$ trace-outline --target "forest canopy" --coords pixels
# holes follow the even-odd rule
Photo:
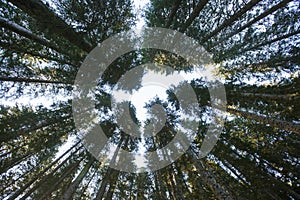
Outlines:
[[[300,4],[298,0],[151,0],[141,8],[136,7],[137,1],[125,0],[100,1],[88,0],[0,0],[0,150],[0,199],[178,199],[300,199],[300,33]],[[198,59],[199,51],[194,45],[200,46],[210,55],[209,59],[216,67],[212,72],[217,80],[212,81],[198,75],[191,60]],[[106,163],[109,156],[100,152],[102,160],[94,154],[99,150],[97,144],[108,143],[116,147],[110,156],[113,163],[126,163],[120,171],[117,167]],[[101,62],[109,63],[102,74],[90,68],[84,76],[89,82],[83,84],[79,75],[89,60],[96,69],[101,68]],[[187,43],[176,52],[152,47],[163,45],[176,49],[183,38],[191,38],[196,44]],[[149,44],[150,48],[132,49],[126,52],[121,43],[126,43],[125,37],[131,43]],[[187,79],[182,81],[175,77],[167,88],[162,89],[159,82],[170,76],[177,77],[178,73]],[[76,95],[84,99],[92,99],[94,104],[87,106],[76,99]],[[81,130],[96,133],[83,137],[78,127],[78,122],[84,125]],[[152,30],[171,30],[160,33],[160,40],[155,40]],[[114,37],[121,45],[109,46],[107,41]],[[204,157],[201,153],[205,144],[212,146]],[[115,94],[131,97],[119,103]],[[112,60],[107,59],[116,52],[125,52]],[[100,127],[105,136],[97,138],[98,130],[94,127]],[[143,29],[132,33],[142,21]],[[83,91],[94,83],[93,91]],[[211,67],[204,64],[196,67],[203,69]],[[100,49],[103,57],[99,58],[96,49]],[[149,41],[135,41],[138,36]],[[78,90],[77,83],[82,84],[82,91]],[[137,156],[144,161],[137,164]],[[150,76],[152,85],[146,84]],[[168,146],[174,139],[178,142]],[[174,39],[180,34],[181,40]]]

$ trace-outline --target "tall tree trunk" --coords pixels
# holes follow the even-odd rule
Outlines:
[[[55,160],[43,170],[40,172],[35,176],[28,182],[13,194],[9,199],[15,199],[21,194],[31,185],[37,180],[43,176],[46,172],[56,164],[57,164],[60,159],[61,159],[76,147],[80,142],[81,141],[79,141],[63,154],[58,158]],[[68,159],[69,158],[71,158],[78,150],[82,148],[82,145],[81,147],[74,151],[70,156],[61,163],[64,164]]]
[[[233,93],[230,95],[237,96],[241,96],[246,97],[263,99],[272,100],[296,100],[300,99],[300,95],[298,93],[290,94],[275,94],[257,93],[249,93],[245,92],[247,93]]]
[[[109,184],[110,184],[106,198],[108,199],[112,199],[113,194],[116,187],[117,183],[116,183],[119,177],[120,171],[118,170],[113,170],[114,174],[113,174]],[[124,141],[124,146],[127,147],[128,147],[128,145],[130,137],[128,134],[126,138],[126,135],[120,142],[118,146],[118,151],[116,152],[115,153],[112,159],[113,162],[115,162],[117,157],[119,153],[119,148],[121,148],[123,143],[123,139]],[[121,155],[118,156],[122,157],[122,153]]]
[[[179,8],[181,1],[182,0],[176,0],[174,3],[174,4],[170,13],[167,20],[165,27],[168,28],[169,28],[177,11]]]
[[[162,182],[161,169],[155,172],[154,173],[155,184],[156,192],[159,194],[157,198],[161,198],[165,200],[167,199],[165,188],[165,187]]]
[[[7,161],[5,160],[1,160],[0,165],[1,165],[0,170],[0,174],[4,173],[5,172],[11,168],[17,165],[26,159],[32,156],[35,152],[31,152],[27,153],[16,158],[13,158]],[[3,165],[2,163],[3,161]]]
[[[257,49],[264,46],[269,45],[278,41],[289,38],[289,37],[300,34],[300,30],[297,30],[297,31],[282,35],[283,36],[278,36],[278,37],[271,40],[260,43],[254,46],[248,48],[242,49],[236,53],[242,54],[240,53],[242,53],[253,50]]]
[[[300,125],[295,123],[277,119],[275,119],[271,117],[263,116],[252,113],[231,108],[227,108],[227,111],[232,114],[248,119],[257,121],[258,122],[265,124],[269,124],[274,127],[288,131],[294,132],[295,133],[300,134]]]
[[[178,187],[178,184],[175,178],[176,174],[174,174],[174,169],[173,167],[169,170],[167,170],[167,176],[171,185],[172,190],[175,198],[173,199],[183,200],[181,193],[182,194],[181,192],[180,194],[180,188],[181,190],[183,186]]]
[[[167,190],[169,194],[169,199],[171,199],[176,200],[175,191],[175,189],[174,189],[169,176],[168,173],[169,172],[165,169],[164,168],[165,181],[167,188]]]
[[[202,39],[201,42],[202,43],[206,42],[208,40],[218,34],[221,30],[230,25],[244,14],[253,7],[259,2],[262,0],[252,0],[247,4],[240,10],[230,17],[229,19],[225,20],[225,22],[219,26],[214,30]]]
[[[281,40],[286,39],[292,36],[294,36],[300,33],[300,30],[297,30],[297,31],[285,34],[276,38],[270,40],[266,40],[263,42],[258,44],[251,47],[243,48],[242,47],[248,44],[248,42],[240,44],[238,49],[235,45],[231,48],[226,50],[226,52],[218,56],[222,57],[222,60],[224,60],[236,57],[248,51],[255,50],[256,50],[261,47],[277,42]],[[300,55],[295,55],[297,56],[292,56],[286,60],[284,59],[285,61],[289,61],[289,60],[297,63],[299,56]],[[275,63],[271,59],[270,64],[272,65]],[[258,71],[254,69],[254,72]],[[267,63],[269,63],[268,61]]]
[[[14,130],[17,132],[6,132],[0,133],[0,143],[3,142],[7,142],[11,140],[16,139],[20,136],[25,136],[29,134],[29,133],[43,128],[49,126],[59,123],[63,120],[72,117],[69,115],[67,115],[63,117],[58,116],[57,118],[53,120],[54,119],[47,120],[47,119],[41,122],[37,122],[37,124],[31,127],[27,128],[23,128],[20,130]]]
[[[0,17],[0,26],[10,30],[18,34],[34,41],[38,43],[54,50],[58,52],[61,52],[61,49],[57,46],[56,46],[48,40],[37,35],[36,35],[29,30],[21,26],[2,17]]]
[[[109,180],[109,178],[111,174],[113,171],[113,169],[112,168],[108,168],[108,170],[107,170],[105,175],[102,179],[100,187],[97,192],[95,199],[96,200],[102,200],[104,196],[105,190],[108,184]]]
[[[273,13],[279,9],[283,7],[293,0],[283,0],[283,1],[274,6],[268,10],[264,12],[258,16],[251,20],[247,23],[241,27],[229,34],[227,36],[216,43],[211,46],[214,46],[218,44],[221,43],[235,35],[245,29],[249,27],[260,20]]]
[[[156,196],[155,196],[157,200],[160,196],[162,199],[167,199],[163,197],[166,196],[162,194],[162,188],[161,190],[162,184],[160,184],[160,181],[159,181],[161,177],[158,177],[158,171],[156,171],[155,173],[154,171],[154,176],[155,192]]]
[[[231,137],[226,135],[223,143],[220,144],[222,149],[226,148],[224,143],[228,144],[232,144],[234,145],[236,149],[243,151],[248,152],[249,157],[254,158],[256,159],[249,159],[249,161],[252,164],[248,164],[244,167],[246,167],[250,165],[256,165],[258,169],[272,180],[272,182],[276,185],[280,187],[284,190],[289,193],[297,199],[300,199],[300,195],[298,194],[294,191],[285,183],[276,178],[270,171],[274,170],[278,170],[276,162],[273,162],[264,158],[266,158],[265,154],[260,152],[260,151],[254,149],[249,145],[243,141],[238,139],[237,141],[233,141]],[[230,149],[236,155],[241,158],[241,155],[236,152],[236,150]],[[222,155],[222,159],[228,162],[225,158],[227,157]],[[285,173],[283,171],[284,176],[288,176],[286,173],[289,173],[289,171]],[[255,178],[251,180],[253,182],[257,181]],[[238,164],[234,166],[238,169],[239,165]],[[251,179],[251,175],[248,175],[248,178]],[[274,154],[275,159],[277,158],[276,154]],[[246,173],[247,174],[244,170],[244,173],[246,177]]]
[[[112,199],[113,195],[114,192],[117,184],[117,182],[119,175],[120,171],[116,170],[114,170],[112,175],[111,173],[111,180],[110,178],[109,188],[105,199],[110,200]]]
[[[255,159],[251,161],[251,160],[243,157],[238,153],[230,148],[222,142],[218,147],[223,150],[221,151],[217,151],[221,158],[226,160],[231,164],[232,164],[245,176],[247,180],[249,180],[252,186],[256,185],[257,188],[263,189],[260,191],[255,191],[258,192],[266,192],[269,196],[276,197],[275,199],[277,199],[280,197],[278,196],[281,191],[277,191],[273,193],[275,194],[270,193],[273,189],[274,188],[280,188],[290,195],[298,199],[300,198],[300,194],[294,191],[284,183],[279,180],[265,171],[260,167],[258,167],[256,161],[255,163]],[[261,188],[262,180],[265,182],[265,187]],[[224,152],[224,148],[230,151],[230,153],[226,152]],[[250,170],[252,173],[248,174]]]
[[[179,187],[183,186],[182,187],[182,192],[183,196],[182,199],[186,199],[184,198],[191,194],[191,190],[190,192],[189,187],[186,180],[184,179],[184,175],[181,168],[181,164],[176,162],[175,163],[176,170],[178,175],[174,178],[176,178],[178,183],[179,183]]]
[[[295,63],[300,62],[297,60],[300,60],[300,55],[295,55],[297,56],[289,56],[285,57],[273,58],[269,60],[261,62],[243,65],[238,67],[227,69],[225,70],[232,73],[239,72],[245,70],[249,71],[250,72],[264,72],[269,70],[269,71],[273,70],[276,66],[285,66],[289,64],[287,63]]]
[[[55,81],[51,80],[35,79],[26,78],[12,77],[0,77],[0,81],[15,82],[32,83],[40,83],[57,84],[63,84],[68,85],[72,83],[67,83],[63,81]]]
[[[84,39],[82,35],[79,34],[63,20],[55,13],[49,9],[49,7],[45,5],[42,1],[38,0],[28,0],[24,2],[23,0],[8,0],[29,15],[35,19],[40,23],[49,31],[54,35],[60,35],[64,37],[64,38],[74,44],[78,47],[86,52],[90,52],[93,48],[91,44]]]
[[[71,184],[67,190],[64,194],[62,198],[64,200],[68,200],[72,199],[72,197],[79,185],[85,176],[88,172],[95,160],[95,158],[90,158],[90,160],[84,167],[80,173],[76,178]]]
[[[184,192],[184,187],[187,191],[186,185],[182,182],[184,181],[183,178],[182,172],[180,171],[180,167],[178,167],[177,162],[176,162],[172,164],[173,168],[173,173],[176,184],[175,183],[176,190],[178,197],[178,199],[183,200],[185,200],[186,199],[183,190]],[[177,171],[177,175],[176,173]]]
[[[43,200],[48,199],[52,192],[56,189],[59,184],[63,182],[64,179],[65,181],[65,178],[69,176],[73,171],[77,169],[80,163],[84,158],[83,156],[81,159],[72,164],[70,165],[72,165],[67,171],[63,173],[55,183],[49,187],[49,188],[39,199],[39,200]],[[43,185],[43,182],[39,182],[41,183],[37,186],[39,187],[42,183]],[[26,198],[24,198],[23,196],[21,200],[25,200]]]
[[[104,178],[103,178],[99,189],[98,190],[95,200],[101,200],[103,198],[105,191],[106,188],[110,181],[110,183],[111,183],[115,182],[118,177],[119,173],[120,172],[112,168],[108,167],[108,169],[106,173]],[[112,156],[111,163],[117,162],[116,161],[116,159],[119,153],[119,149],[120,149],[123,143],[124,142],[125,142],[125,146],[127,145],[130,137],[129,135],[127,136],[122,137],[119,143],[118,144],[116,151],[114,153],[113,158]],[[112,175],[110,174],[117,174],[117,176],[111,180],[110,176]],[[125,139],[124,137],[125,137],[127,138]]]
[[[197,16],[198,18],[198,16],[200,12],[205,6],[208,2],[208,0],[201,0],[194,10],[193,11],[189,17],[183,25],[180,30],[181,32],[185,32],[187,29],[192,23]]]
[[[17,151],[22,147],[24,146],[20,145],[16,147],[9,151],[6,150],[6,152],[0,155],[0,158],[4,157],[10,154],[16,153],[16,151]],[[1,138],[1,133],[0,136]],[[5,151],[4,149],[3,151]]]
[[[165,175],[166,179],[166,183],[170,197],[172,196],[172,199],[177,199],[176,194],[175,188],[176,189],[174,186],[174,183],[171,176],[169,172],[170,169],[166,168],[165,168],[163,169],[162,169]],[[165,160],[169,160],[169,156],[164,149],[162,152],[163,159]]]
[[[33,187],[31,187],[21,199],[25,200],[28,196],[29,196],[39,187],[46,182],[49,177],[53,176],[53,174],[59,170],[63,165],[67,163],[67,161],[71,161],[70,160],[75,153],[69,156],[62,162],[57,166],[49,173],[43,177],[38,177],[41,178]],[[81,157],[83,158],[79,158],[81,159],[75,163],[72,163],[76,166],[78,166],[81,161],[82,161],[84,157]],[[15,198],[11,198],[8,200],[12,200]]]
[[[89,186],[89,185],[93,179],[96,174],[98,170],[98,168],[95,168],[95,170],[91,176],[89,181],[87,183],[81,190],[80,196],[81,198],[84,194],[86,190]]]
[[[229,200],[233,199],[233,198],[229,192],[228,193],[229,190],[223,187],[225,187],[226,186],[221,186],[216,180],[211,172],[206,170],[204,166],[203,165],[203,161],[198,159],[195,154],[190,148],[187,152],[190,158],[193,162],[198,171],[201,175],[202,178],[205,183],[214,193],[218,199],[222,200],[224,199]]]
[[[75,69],[79,68],[80,63],[76,63],[74,62],[68,61],[65,59],[61,59],[53,56],[47,55],[32,51],[28,50],[28,48],[26,48],[22,47],[17,44],[9,43],[0,41],[0,46],[6,49],[10,52],[20,53],[23,54],[27,54],[31,56],[36,57],[50,61],[54,61],[60,64],[73,66]]]
[[[227,160],[223,159],[223,157],[215,157],[219,160],[223,162],[222,163],[225,167],[231,171],[231,173],[235,175],[242,184],[244,186],[248,187],[250,184],[249,183],[245,181],[244,177],[240,176],[243,174],[239,174],[234,170],[237,169],[232,167],[235,167],[231,165]],[[249,187],[248,189],[250,189]]]

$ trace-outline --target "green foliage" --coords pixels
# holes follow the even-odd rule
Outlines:
[[[162,27],[180,31],[196,40],[206,48],[213,56],[214,61],[219,64],[218,75],[225,77],[228,112],[217,111],[217,119],[223,117],[227,119],[218,143],[206,158],[199,159],[198,154],[207,131],[211,122],[208,116],[212,114],[211,100],[208,88],[211,83],[199,77],[189,81],[196,94],[199,105],[188,105],[188,113],[195,113],[200,110],[198,129],[193,142],[182,156],[166,167],[158,170],[136,174],[118,171],[97,161],[80,143],[74,124],[70,99],[74,81],[78,70],[89,50],[113,35],[131,29],[135,24],[137,19],[132,1],[122,0],[118,1],[68,0],[47,1],[31,0],[21,3],[15,0],[0,0],[0,83],[1,104],[0,109],[0,199],[58,199],[69,196],[73,199],[266,199],[300,199],[299,148],[300,117],[299,92],[299,2],[295,0],[228,1],[216,0],[211,1],[195,0],[191,1],[151,0],[144,10],[144,16],[147,26]],[[151,130],[155,124],[151,124],[158,115],[151,107],[159,103],[166,111],[166,121],[162,129],[152,137],[142,138],[130,136],[119,127],[114,116],[111,101],[113,88],[132,94],[141,88],[145,70],[136,70],[131,82],[122,81],[122,77],[129,71],[144,63],[154,63],[170,66],[175,72],[158,67],[154,72],[166,75],[178,72],[192,72],[191,64],[183,58],[170,52],[154,49],[143,49],[127,53],[114,60],[99,79],[95,97],[99,118],[97,122],[105,133],[110,143],[119,147],[113,154],[115,160],[134,162],[136,158],[120,153],[120,149],[134,153],[141,151],[151,152],[164,147],[178,134],[183,135],[183,131],[178,128],[180,123],[191,124],[191,120],[182,118],[182,108],[176,94],[186,94],[181,87],[173,87],[166,90],[167,99],[156,97],[145,105],[148,119],[144,120],[138,118],[137,110],[131,101],[122,103],[124,109],[127,104],[133,123],[138,126],[145,125]],[[60,98],[59,102],[49,106],[35,106],[23,101],[24,105],[16,103],[12,106],[5,105],[10,101],[15,103],[28,96],[38,98],[46,95],[53,102]],[[164,150],[152,156],[171,160],[172,151]],[[187,141],[184,136],[177,145],[184,146]],[[149,156],[145,169],[154,164]],[[128,122],[129,129],[134,130]]]

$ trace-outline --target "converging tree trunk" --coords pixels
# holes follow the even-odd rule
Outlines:
[[[206,42],[211,38],[218,34],[221,30],[228,26],[229,26],[240,17],[249,10],[253,7],[259,2],[262,0],[252,0],[248,3],[241,9],[230,17],[229,19],[225,20],[225,22],[219,26],[214,30],[202,39],[202,43]]]
[[[72,199],[72,197],[75,191],[78,187],[80,183],[85,176],[87,174],[95,160],[94,158],[89,158],[90,160],[84,167],[77,177],[76,178],[71,184],[67,190],[64,194],[62,198],[64,200],[68,200]]]
[[[55,13],[49,9],[49,7],[45,5],[42,1],[38,0],[29,0],[25,2],[21,0],[8,0],[11,2],[29,15],[35,19],[45,27],[49,31],[53,34],[61,35],[62,36],[67,40],[74,44],[78,47],[87,52],[91,51],[93,47],[85,40],[83,36],[79,34],[64,21]]]
[[[0,17],[0,26],[7,29],[19,34],[40,44],[50,48],[58,52],[62,52],[60,48],[52,43],[48,40],[37,35],[36,35],[29,30],[21,26],[2,17]]]
[[[32,79],[28,78],[12,77],[0,77],[0,81],[14,82],[33,83],[40,83],[57,84],[65,84],[67,85],[71,83],[67,83],[63,81],[46,80],[40,79]]]
[[[272,117],[263,116],[256,114],[248,112],[242,111],[235,109],[231,108],[227,108],[227,111],[232,114],[242,117],[246,118],[247,119],[254,120],[261,123],[266,124],[268,124],[272,126],[283,130],[290,131],[295,133],[300,134],[300,125],[295,123],[281,120],[272,118]]]
[[[201,0],[193,11],[184,24],[181,28],[180,30],[181,32],[185,32],[187,29],[192,23],[199,14],[201,11],[205,6],[208,2],[208,0]]]
[[[292,2],[292,0],[284,0],[263,13],[251,20],[247,23],[233,32],[225,36],[227,37],[223,38],[213,45],[211,46],[214,46],[225,41],[230,38],[247,28],[248,28],[252,25],[268,16],[269,15],[282,8],[288,4],[290,2]]]

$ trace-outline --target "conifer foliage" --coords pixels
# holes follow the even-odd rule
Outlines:
[[[120,171],[105,165],[94,157],[85,147],[77,134],[72,113],[72,94],[75,77],[84,59],[92,49],[111,36],[134,27],[139,16],[134,7],[134,2],[130,0],[95,1],[91,0],[0,0],[0,145],[0,199],[142,199],[175,199],[179,200],[210,199],[300,199],[300,61],[300,5],[298,0],[151,0],[143,9],[143,15],[147,27],[163,27],[178,31],[198,41],[213,57],[213,61],[219,65],[217,74],[225,79],[227,101],[226,112],[219,112],[226,120],[219,139],[212,151],[204,158],[199,159],[198,154],[210,122],[204,117],[211,112],[211,103],[207,83],[199,77],[189,81],[197,96],[198,106],[203,114],[200,118],[195,140],[181,157],[162,169],[140,173],[131,173]],[[116,59],[100,78],[97,87],[95,108],[99,110],[100,125],[111,142],[116,144],[121,149],[132,152],[138,151],[141,139],[128,134],[120,128],[112,114],[111,95],[108,88],[119,87],[126,90],[127,87],[141,88],[143,73],[139,71],[134,75],[136,79],[128,85],[117,85],[120,78],[129,70],[146,63],[156,63],[170,66],[176,71],[192,71],[188,61],[170,52],[152,49],[145,49],[129,52]],[[160,104],[167,114],[164,126],[155,136],[145,138],[144,151],[154,151],[167,145],[176,134],[183,134],[175,127],[182,120],[179,116],[181,103],[176,97],[176,89],[171,89],[167,91],[167,99],[156,97],[146,104],[148,119],[144,122],[151,130],[151,124],[156,115],[150,108],[155,104]],[[130,104],[129,111],[134,123],[139,125],[143,122],[138,116],[134,105]],[[163,157],[168,157],[168,152],[163,152]],[[35,99],[40,99],[40,103],[33,103]],[[127,130],[133,130],[130,123]],[[125,158],[133,162],[133,157]],[[194,108],[189,106],[191,113]],[[156,163],[146,163],[150,166]]]

